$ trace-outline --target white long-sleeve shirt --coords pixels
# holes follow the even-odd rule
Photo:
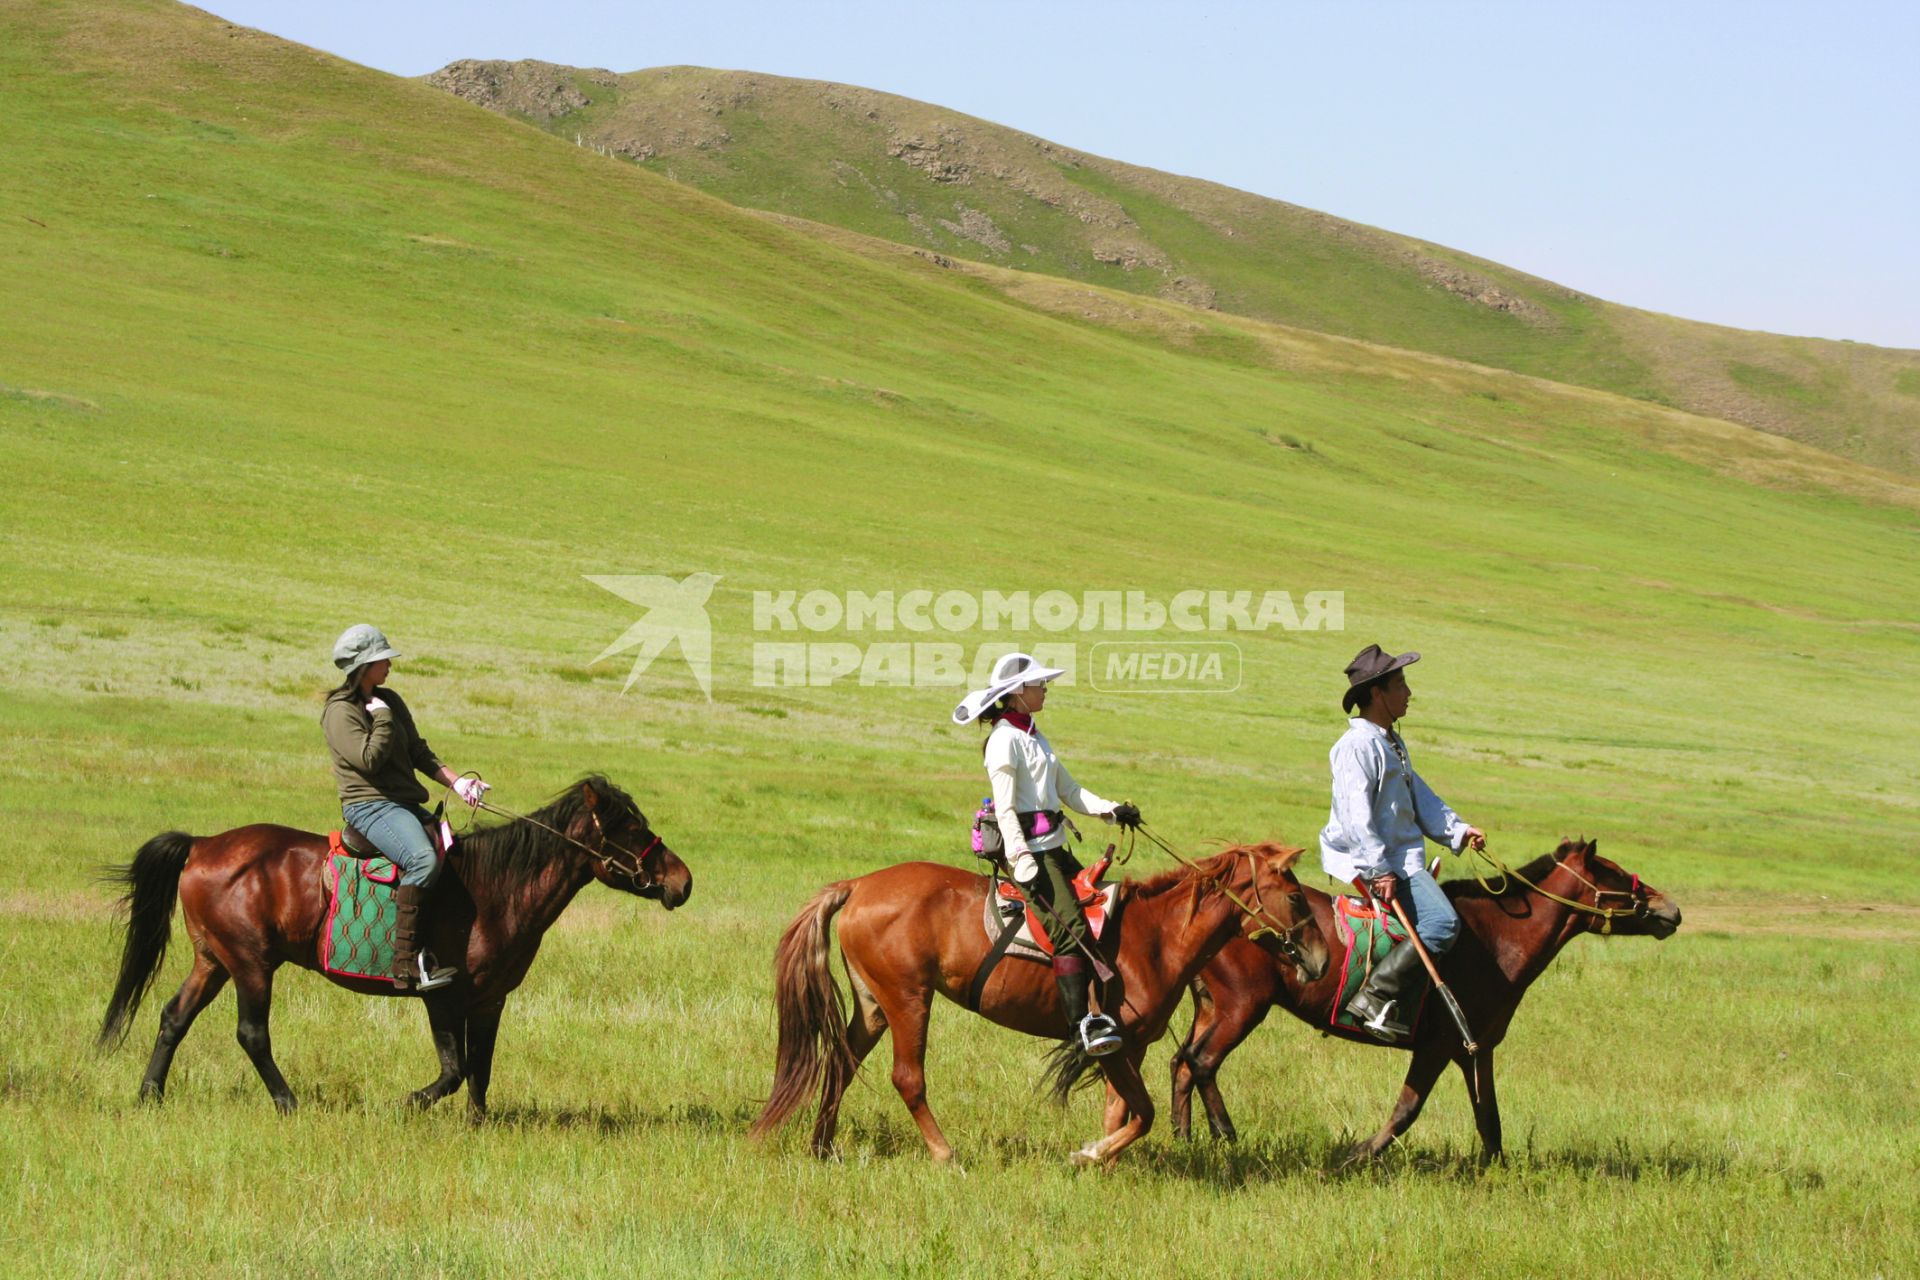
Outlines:
[[[1469,827],[1412,770],[1403,740],[1364,718],[1356,717],[1328,754],[1333,775],[1330,819],[1320,836],[1323,869],[1333,878],[1345,884],[1357,876],[1370,879],[1391,873],[1405,877],[1425,867],[1425,837],[1458,848]]]
[[[1036,726],[1026,730],[1005,719],[994,726],[985,744],[984,756],[997,818],[1006,848],[1006,858],[1019,879],[1022,861],[1033,853],[1059,847],[1066,839],[1065,825],[1029,840],[1021,830],[1018,813],[1069,809],[1110,820],[1115,804],[1080,786],[1058,759],[1045,736]]]

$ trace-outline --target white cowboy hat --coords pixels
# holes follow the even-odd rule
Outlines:
[[[964,725],[976,720],[1002,698],[1023,686],[1050,682],[1064,674],[1064,670],[1040,666],[1029,654],[1016,652],[1005,655],[995,662],[987,688],[968,693],[951,714],[955,723]]]

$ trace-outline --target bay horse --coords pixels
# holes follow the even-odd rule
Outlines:
[[[328,837],[279,825],[257,823],[203,838],[172,831],[149,840],[125,867],[109,868],[108,879],[125,886],[126,933],[119,974],[98,1038],[104,1048],[120,1043],[166,958],[176,897],[181,904],[193,953],[192,970],[161,1016],[156,1042],[139,1092],[142,1100],[160,1101],[175,1051],[197,1017],[230,979],[237,990],[239,1040],[280,1112],[291,1112],[297,1103],[270,1052],[269,1015],[274,972],[287,963],[322,972],[332,983],[363,994],[397,995],[389,982],[326,972],[321,965],[329,898],[323,874],[329,858]],[[459,976],[449,987],[422,994],[441,1066],[440,1075],[408,1099],[425,1108],[467,1082],[470,1113],[484,1117],[494,1049],[505,999],[524,979],[545,932],[591,879],[673,909],[687,901],[692,883],[689,868],[657,837],[631,797],[600,775],[588,775],[531,815],[460,836],[423,914],[422,946],[444,959],[459,958]]]
[[[812,1150],[830,1156],[842,1098],[864,1058],[890,1028],[893,1039],[892,1080],[936,1162],[950,1161],[954,1153],[926,1101],[924,1059],[930,1010],[936,993],[965,1007],[968,991],[991,946],[982,922],[990,878],[947,865],[912,861],[826,886],[798,913],[777,944],[774,966],[779,1030],[773,1089],[750,1133],[760,1138],[778,1127],[819,1087]],[[1154,1110],[1139,1068],[1139,1052],[1164,1034],[1192,979],[1223,944],[1242,935],[1265,934],[1255,952],[1268,945],[1312,978],[1327,967],[1327,949],[1308,919],[1301,888],[1290,869],[1301,850],[1265,842],[1232,848],[1148,880],[1122,882],[1107,937],[1116,979],[1102,988],[1102,1005],[1121,1025],[1125,1049],[1100,1061],[1113,1088],[1129,1102],[1134,1120],[1073,1154],[1076,1165],[1109,1164],[1150,1129]],[[994,1022],[1032,1035],[1056,1039],[1070,1033],[1049,966],[1010,960],[990,975],[980,995],[980,1013]],[[831,921],[842,910],[837,940],[854,995],[850,1021],[830,967]]]
[[[1383,1128],[1348,1151],[1347,1164],[1373,1158],[1411,1127],[1448,1061],[1458,1065],[1467,1084],[1485,1162],[1500,1158],[1503,1138],[1494,1081],[1494,1048],[1502,1041],[1525,991],[1570,940],[1586,932],[1668,938],[1681,926],[1681,912],[1672,900],[1597,853],[1597,842],[1563,840],[1555,851],[1510,874],[1501,893],[1479,883],[1449,882],[1444,886],[1463,923],[1456,944],[1437,964],[1460,1002],[1479,1049],[1471,1057],[1437,996],[1428,999],[1408,1044],[1385,1045],[1362,1032],[1329,1025],[1334,1003],[1339,997],[1344,954],[1334,930],[1332,898],[1318,890],[1304,889],[1318,931],[1336,951],[1336,963],[1317,979],[1303,980],[1257,948],[1229,942],[1193,982],[1196,1020],[1173,1060],[1172,1122],[1181,1138],[1189,1134],[1192,1090],[1199,1088],[1213,1136],[1231,1141],[1237,1136],[1216,1083],[1223,1059],[1259,1025],[1271,1008],[1280,1008],[1327,1034],[1375,1047],[1411,1050],[1411,1060],[1401,1091]]]

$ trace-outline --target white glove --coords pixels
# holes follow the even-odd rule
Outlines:
[[[456,779],[453,785],[453,789],[457,795],[471,807],[478,807],[487,791],[491,789],[490,785],[476,777],[463,776]]]
[[[375,695],[374,697],[369,697],[365,705],[368,712],[371,714],[376,712],[388,710],[388,704]]]
[[[1023,885],[1030,885],[1036,882],[1039,876],[1040,868],[1037,858],[1029,851],[1024,851],[1011,858],[1011,869],[1016,882]]]

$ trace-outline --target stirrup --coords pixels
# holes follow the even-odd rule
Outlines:
[[[1082,1047],[1090,1056],[1099,1057],[1108,1055],[1118,1050],[1123,1044],[1116,1025],[1111,1017],[1100,1013],[1089,1013],[1081,1021],[1078,1029]]]
[[[428,952],[421,950],[416,957],[417,977],[412,985],[412,989],[418,991],[434,990],[451,984],[458,972],[455,968],[438,966]]]
[[[1398,1000],[1380,1000],[1362,991],[1347,1004],[1347,1012],[1358,1019],[1360,1028],[1377,1039],[1391,1041],[1403,1039],[1410,1034],[1410,1028],[1393,1020],[1398,1011]]]

